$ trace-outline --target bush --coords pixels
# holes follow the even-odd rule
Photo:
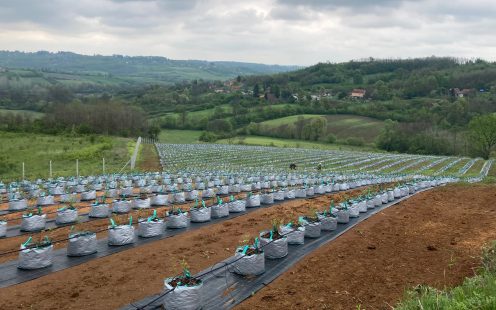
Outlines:
[[[325,139],[326,142],[331,144],[336,142],[337,138],[334,134],[330,133],[332,134],[328,134]]]
[[[200,135],[199,140],[203,142],[214,142],[218,140],[218,136],[212,132],[206,131],[205,131]]]
[[[361,138],[354,137],[350,137],[345,140],[345,144],[353,146],[363,146],[365,143],[363,139]]]

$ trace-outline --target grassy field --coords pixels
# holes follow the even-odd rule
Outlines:
[[[202,132],[193,130],[177,130],[167,129],[161,131],[159,135],[159,141],[163,143],[198,143],[198,140]]]
[[[378,151],[372,148],[364,147],[358,147],[343,145],[330,144],[318,142],[314,142],[301,140],[285,139],[255,136],[248,136],[246,137],[237,137],[229,139],[223,139],[216,142],[216,143],[227,144],[244,144],[249,145],[268,146],[281,147],[302,148],[313,149],[334,150],[357,151]]]
[[[22,163],[25,162],[25,177],[30,179],[35,178],[49,178],[49,161],[52,160],[53,177],[64,176],[76,176],[76,159],[79,159],[79,175],[102,174],[102,158],[105,158],[107,173],[118,172],[129,159],[128,144],[131,140],[124,138],[96,136],[75,137],[63,136],[54,136],[37,134],[15,133],[0,132],[0,174],[0,180],[6,181],[10,180],[21,179],[22,175]]]
[[[305,119],[309,119],[323,117],[327,120],[327,134],[333,133],[338,139],[344,140],[348,138],[362,138],[365,143],[373,143],[384,127],[383,121],[367,117],[352,115],[325,115],[303,114],[301,115],[295,115],[262,122],[260,124],[271,127],[275,129],[281,126],[294,124],[300,116]]]
[[[0,114],[6,114],[10,113],[15,114],[19,114],[34,118],[40,118],[44,116],[44,113],[27,110],[16,110],[4,109],[0,109]]]

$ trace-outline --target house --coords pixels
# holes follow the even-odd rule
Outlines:
[[[351,93],[350,97],[356,99],[363,99],[366,93],[366,90],[364,89],[353,89]]]
[[[456,97],[462,98],[467,96],[471,94],[473,91],[473,89],[464,89],[460,90],[459,88],[453,88],[448,91],[450,91],[450,95]]]

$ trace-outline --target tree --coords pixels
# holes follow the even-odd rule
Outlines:
[[[256,99],[257,98],[260,96],[260,89],[258,84],[255,84],[254,88],[253,89],[253,95]]]
[[[475,117],[470,121],[469,126],[469,137],[473,147],[477,154],[486,159],[488,159],[490,155],[492,150],[496,147],[496,113]]]

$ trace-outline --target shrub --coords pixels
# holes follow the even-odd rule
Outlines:
[[[215,142],[217,139],[218,141],[218,136],[214,133],[209,131],[205,131],[200,135],[199,140],[203,142]]]
[[[335,135],[331,133],[332,134],[328,134],[325,139],[326,142],[331,144],[336,142],[337,139]]]

